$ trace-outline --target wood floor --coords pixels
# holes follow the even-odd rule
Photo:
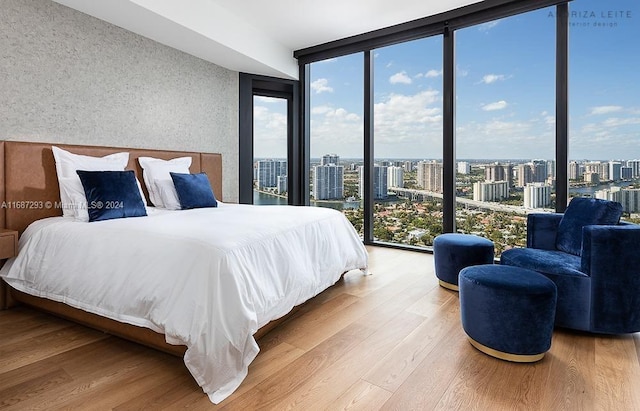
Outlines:
[[[479,352],[469,344],[460,325],[457,293],[439,287],[434,276],[432,255],[381,248],[369,248],[371,277],[355,272],[347,274],[344,280],[309,303],[294,317],[260,340],[261,352],[250,368],[248,377],[234,394],[218,406],[212,405],[193,380],[180,359],[25,308],[18,308],[0,312],[0,410],[46,409],[119,410],[231,409],[426,410],[640,410],[640,334],[613,337],[591,335],[560,330],[554,332],[552,347],[543,360],[534,364],[515,364],[494,359]]]

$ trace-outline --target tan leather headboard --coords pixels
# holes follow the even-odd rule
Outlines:
[[[50,143],[37,143],[4,141],[0,146],[1,161],[0,174],[4,173],[4,183],[0,189],[0,195],[3,200],[3,207],[0,213],[0,220],[5,228],[16,230],[22,233],[31,222],[43,218],[62,215],[58,182],[55,167],[55,163]],[[222,199],[222,159],[221,154],[122,148],[52,144],[73,153],[100,157],[118,152],[130,152],[128,169],[134,170],[148,199],[148,194],[142,178],[142,171],[137,160],[138,157],[146,156],[164,159],[171,159],[177,157],[192,156],[192,164],[190,168],[191,173],[206,172],[217,198]]]

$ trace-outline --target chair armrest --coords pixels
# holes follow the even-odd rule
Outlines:
[[[563,215],[562,213],[533,213],[527,215],[527,247],[532,248],[548,250],[556,250],[556,236],[558,227]]]
[[[640,330],[640,254],[637,249],[640,239],[640,225],[593,225],[583,227],[581,266],[581,271],[591,277],[591,322],[594,330],[604,332],[635,332]]]

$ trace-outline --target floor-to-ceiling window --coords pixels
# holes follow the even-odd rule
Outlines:
[[[637,0],[620,0],[612,3],[595,0],[581,0],[570,3],[569,26],[570,33],[569,74],[570,100],[569,106],[570,122],[569,158],[568,171],[570,196],[589,196],[622,202],[624,211],[624,219],[639,222],[640,204],[640,85],[639,79],[640,59],[640,4]]]
[[[309,92],[310,108],[310,139],[309,143],[310,155],[309,185],[311,205],[341,210],[362,236],[364,219],[361,193],[359,187],[359,171],[363,164],[363,53],[356,53],[349,55],[317,62],[310,64],[310,88]]]
[[[485,236],[494,242],[497,254],[512,246],[524,246],[526,242],[526,213],[552,211],[555,207],[555,29],[554,7],[521,14],[458,30],[456,34],[456,154],[457,158],[456,183],[457,192],[456,223],[457,231]]]
[[[374,202],[373,219],[373,235],[375,241],[418,246],[431,246],[435,236],[442,232],[442,36],[434,36],[373,50],[374,72],[374,141],[373,198]]]
[[[480,234],[494,240],[498,255],[506,248],[525,245],[527,213],[563,211],[566,204],[568,183],[566,162],[567,132],[567,31],[566,2],[557,0],[510,2],[488,0],[445,13],[294,52],[301,65],[301,84],[305,85],[303,142],[311,156],[309,186],[312,205],[322,190],[314,189],[314,166],[338,160],[340,151],[353,145],[356,133],[344,134],[348,119],[358,123],[358,151],[365,155],[353,162],[354,178],[359,186],[351,198],[360,202],[350,218],[367,242],[429,247],[434,237],[444,231]],[[350,94],[360,101],[348,107],[337,92],[339,85],[363,84],[363,88],[352,89]],[[344,81],[330,69],[337,62],[343,76],[356,72],[355,81]],[[362,184],[358,169],[362,163],[369,180]],[[331,136],[335,137],[331,147],[322,144]]]
[[[253,204],[260,205],[270,205],[275,204],[282,205],[287,204],[288,185],[287,176],[287,99],[255,95],[253,101]]]

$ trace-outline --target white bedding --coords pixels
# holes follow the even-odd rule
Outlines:
[[[184,362],[198,383],[214,403],[219,403],[240,385],[259,349],[253,335],[261,326],[287,313],[295,306],[316,295],[336,282],[345,271],[367,267],[367,254],[361,240],[347,219],[338,211],[323,208],[282,206],[256,206],[221,204],[218,208],[181,211],[152,212],[149,216],[85,223],[62,217],[50,218],[34,222],[21,237],[19,255],[5,264],[0,274],[12,287],[30,294],[51,299],[116,320],[152,329],[165,334],[168,343],[187,345]]]

